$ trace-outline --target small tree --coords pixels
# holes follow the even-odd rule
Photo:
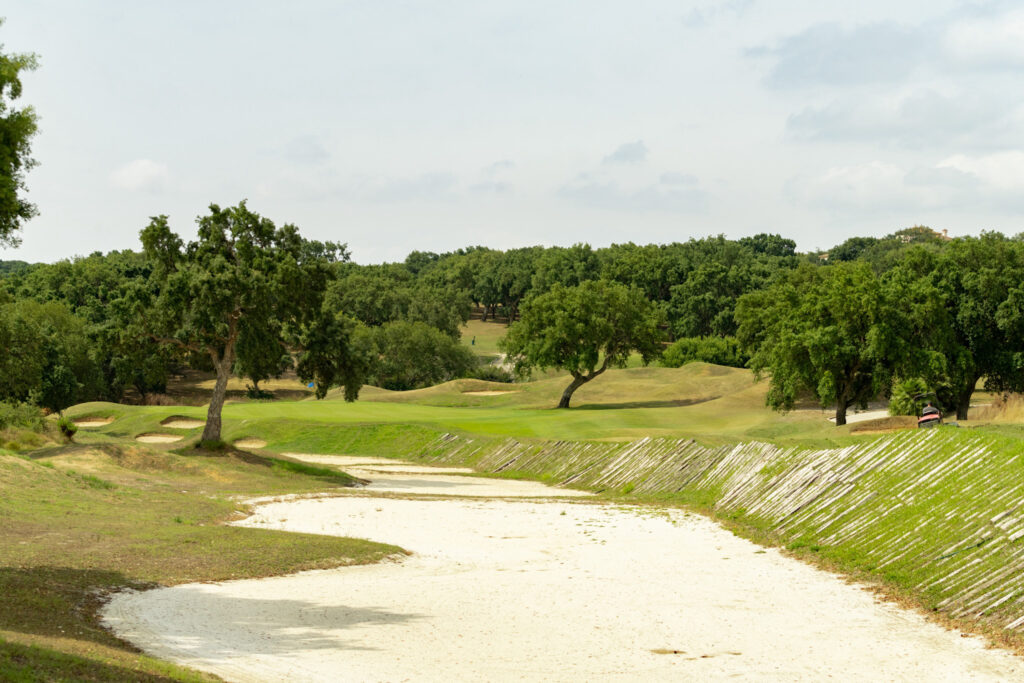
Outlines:
[[[24,198],[25,185],[24,173],[36,164],[30,156],[30,143],[37,130],[37,117],[32,107],[16,108],[13,103],[23,94],[20,72],[34,70],[38,63],[34,54],[5,54],[0,51],[0,246],[17,245],[19,241],[16,235],[22,224],[37,214],[36,207]],[[4,21],[0,18],[0,27]]]
[[[527,374],[534,368],[556,368],[567,370],[573,378],[562,394],[558,408],[568,408],[573,394],[579,387],[600,375],[609,367],[623,367],[633,351],[639,352],[645,364],[655,358],[659,352],[661,314],[657,306],[645,298],[639,289],[604,280],[594,280],[572,287],[555,286],[549,291],[523,303],[520,321],[512,325],[500,345],[515,363],[516,371],[521,375]]]
[[[220,441],[221,416],[226,390],[237,356],[237,346],[244,327],[251,324],[275,331],[279,345],[291,345],[299,354],[298,373],[303,380],[316,380],[318,399],[339,380],[346,385],[346,398],[353,401],[359,388],[345,363],[348,338],[343,327],[332,328],[335,319],[323,311],[324,292],[332,272],[331,262],[348,257],[343,246],[303,241],[292,224],[278,228],[269,220],[250,211],[244,202],[227,210],[211,204],[209,215],[198,218],[198,240],[186,245],[169,229],[166,216],[157,217],[140,233],[146,255],[154,263],[147,317],[154,338],[188,352],[208,355],[217,376],[202,437],[203,441]]]

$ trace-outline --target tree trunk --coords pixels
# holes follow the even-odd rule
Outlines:
[[[223,362],[217,364],[217,378],[208,409],[207,418],[201,440],[205,442],[210,441],[220,441],[222,422],[221,414],[226,395],[226,389],[230,374],[230,365]]]
[[[208,410],[207,419],[201,439],[204,442],[220,442],[221,436],[222,419],[221,415],[226,396],[226,387],[231,375],[235,353],[235,346],[237,326],[234,320],[231,325],[231,331],[222,356],[214,349],[209,350],[217,373],[217,377]]]
[[[957,397],[956,416],[958,420],[967,420],[971,397],[974,393],[977,382],[977,378],[973,378],[975,379],[969,383],[958,393]]]
[[[848,406],[843,401],[837,402],[836,411],[836,425],[841,426],[847,424],[846,414]]]
[[[591,379],[593,378],[576,373],[573,373],[573,381],[567,386],[562,395],[557,408],[568,408],[573,394],[577,389]]]
[[[568,408],[572,395],[579,387],[595,378],[607,369],[608,363],[607,358],[603,363],[600,368],[587,375],[574,371],[570,371],[574,379],[564,391],[557,407],[560,408]]]

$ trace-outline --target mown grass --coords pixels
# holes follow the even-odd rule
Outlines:
[[[833,428],[820,411],[808,410],[782,415],[764,407],[764,385],[755,383],[749,371],[697,363],[677,369],[655,368],[612,370],[580,389],[571,410],[552,409],[565,382],[558,378],[511,385],[461,380],[419,391],[391,392],[365,387],[360,400],[349,404],[335,396],[322,400],[228,403],[224,409],[224,439],[231,442],[248,436],[266,441],[270,451],[344,452],[337,450],[365,446],[363,437],[352,439],[351,430],[365,431],[369,445],[450,432],[488,437],[560,440],[628,440],[650,436],[689,437],[715,445],[755,439],[787,443],[842,443],[851,441],[849,427]],[[182,447],[195,442],[202,429],[177,430],[161,426],[163,420],[175,414],[204,420],[206,410],[200,407],[148,407],[97,403],[78,405],[67,412],[75,418],[91,416],[117,417],[109,426],[81,430],[75,439],[82,443],[123,442],[146,432],[180,433],[187,439],[171,447]],[[473,395],[470,391],[514,391],[495,396]]]
[[[363,540],[224,526],[223,522],[242,514],[236,497],[320,491],[352,482],[350,476],[281,458],[266,458],[236,451],[213,455],[192,450],[190,456],[127,445],[104,444],[93,446],[50,447],[31,459],[0,455],[0,523],[4,541],[0,546],[0,680],[203,680],[204,676],[139,654],[99,626],[96,614],[106,592],[119,589],[275,575],[302,570],[374,562],[401,549]]]

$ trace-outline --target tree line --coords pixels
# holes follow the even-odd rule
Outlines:
[[[402,262],[376,265],[353,264],[345,245],[305,240],[293,225],[277,226],[242,203],[199,217],[199,238],[186,244],[160,216],[141,231],[142,249],[63,260],[54,264],[0,263],[0,341],[9,349],[0,372],[0,400],[33,402],[54,411],[84,400],[122,400],[165,391],[171,373],[187,367],[214,372],[217,378],[206,437],[219,438],[219,411],[230,375],[247,376],[257,396],[260,382],[290,370],[314,384],[318,397],[337,385],[353,400],[363,382],[398,390],[426,386],[464,375],[506,380],[499,368],[483,366],[458,337],[472,310],[509,326],[503,349],[521,376],[536,368],[562,368],[573,376],[559,404],[566,408],[575,389],[635,354],[673,366],[694,360],[749,367],[769,380],[768,404],[785,411],[807,396],[836,407],[837,423],[843,424],[848,407],[888,394],[895,383],[916,381],[935,393],[942,405],[964,418],[974,388],[982,378],[991,389],[1019,391],[1024,383],[1024,242],[995,233],[951,240],[920,226],[880,238],[853,238],[825,253],[797,253],[794,241],[769,233],[736,240],[715,236],[664,245],[617,244],[596,249],[586,244],[501,250],[473,247],[443,254],[414,251]]]

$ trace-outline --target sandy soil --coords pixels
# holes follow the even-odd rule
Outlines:
[[[75,425],[80,428],[94,428],[109,425],[115,420],[112,418],[88,418],[74,421]]]
[[[489,390],[485,391],[471,391],[461,392],[465,395],[480,396],[498,396],[502,395],[520,393],[519,391],[494,391]]]
[[[182,435],[162,434],[144,434],[136,437],[136,441],[144,443],[170,443],[182,440],[184,438]]]
[[[263,448],[267,445],[265,441],[257,439],[243,439],[233,442],[235,447],[244,449],[248,448],[259,449]]]
[[[162,422],[161,425],[166,427],[180,429],[190,429],[204,426],[205,422],[200,420],[181,418],[177,419],[172,419]]]
[[[103,611],[105,624],[146,651],[238,681],[519,680],[894,680],[966,681],[1023,679],[1024,664],[1013,656],[927,622],[921,615],[876,602],[871,594],[836,577],[737,538],[706,519],[683,513],[565,501],[388,498],[358,495],[267,503],[241,525],[362,537],[395,543],[416,553],[405,561],[256,580],[187,585],[116,596]],[[477,486],[493,486],[498,496],[515,481],[481,479]],[[428,490],[437,476],[417,475]]]

